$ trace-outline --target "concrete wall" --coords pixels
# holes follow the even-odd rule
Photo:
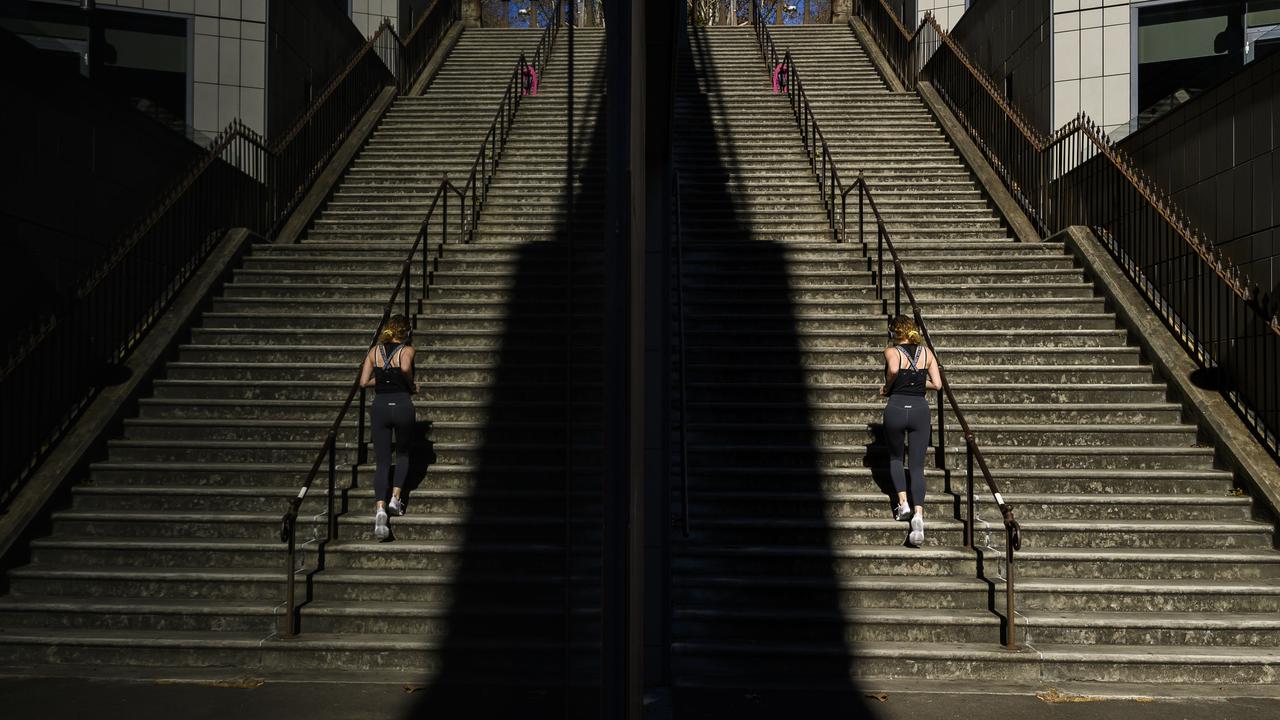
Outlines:
[[[1041,131],[1047,133],[1056,127],[1053,122],[1052,47],[1049,43],[1051,16],[1049,4],[1044,0],[986,0],[974,4],[954,25],[950,33],[966,50],[972,60],[1001,86],[1007,88],[1012,103]]]
[[[267,128],[269,138],[274,139],[288,130],[336,75],[345,68],[356,51],[365,44],[365,37],[347,20],[343,0],[270,0],[269,29],[271,39]]]
[[[1199,228],[1249,275],[1252,280],[1273,293],[1280,292],[1280,54],[1250,64],[1226,82],[1210,90],[1126,138],[1120,145],[1162,186],[1169,190]]]

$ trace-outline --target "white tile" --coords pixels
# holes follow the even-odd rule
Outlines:
[[[241,22],[241,38],[249,40],[261,41],[265,39],[265,24],[254,22]]]
[[[143,8],[143,0],[118,0],[116,4],[122,7]]]
[[[169,3],[171,12],[191,15],[194,11],[194,0],[169,0]]]
[[[218,20],[214,18],[199,16],[194,17],[194,30],[197,35],[203,35],[216,36],[218,33]]]
[[[1080,30],[1080,77],[1099,77],[1103,75],[1103,30],[1099,27]]]
[[[143,6],[145,9],[157,11],[169,11],[170,9],[168,0],[144,0]]]
[[[1096,122],[1101,122],[1104,116],[1104,102],[1103,79],[1099,77],[1082,79],[1080,85],[1080,109]]]
[[[1110,26],[1103,29],[1104,63],[1104,74],[1111,75],[1122,73],[1127,73],[1131,71],[1130,39],[1130,27],[1126,25],[1120,26]]]
[[[242,121],[257,133],[262,134],[265,126],[265,113],[264,90],[255,88],[240,88],[240,106],[239,115]]]
[[[267,0],[242,0],[241,15],[244,20],[259,22],[266,22],[266,10]]]
[[[209,17],[216,17],[220,15],[219,4],[219,0],[195,0],[195,10],[196,14]]]
[[[212,133],[221,129],[218,123],[218,85],[198,82],[193,86],[193,116],[192,125],[198,130]]]
[[[1079,9],[1079,0],[1053,0],[1053,13],[1062,13],[1075,11]]]
[[[351,11],[353,15],[358,14],[367,14],[369,11],[369,0],[352,0],[351,5]]]
[[[1055,81],[1062,80],[1075,79],[1080,76],[1079,37],[1079,31],[1067,31],[1060,33],[1055,33],[1053,40],[1053,76]]]
[[[221,19],[218,21],[219,27],[219,36],[226,38],[240,38],[240,21],[232,19]]]
[[[1105,8],[1103,13],[1104,19],[1104,24],[1109,26],[1112,25],[1122,24],[1127,25],[1130,21],[1130,8],[1126,5],[1121,6],[1113,6]]]
[[[1069,80],[1054,83],[1053,114],[1054,121],[1053,125],[1056,130],[1074,118],[1080,107],[1079,80]]]
[[[1079,13],[1073,12],[1056,15],[1053,19],[1053,28],[1055,33],[1075,30],[1079,29],[1080,21],[1080,17]]]
[[[240,85],[254,88],[264,88],[266,75],[265,56],[265,43],[257,41],[241,41]]]
[[[1098,120],[1107,123],[1123,123],[1128,121],[1133,114],[1130,104],[1130,76],[1126,74],[1104,77],[1104,117]]]
[[[240,106],[239,97],[240,88],[236,86],[223,84],[218,86],[218,125],[219,129],[227,125],[239,116],[239,110]]]
[[[196,35],[194,39],[193,71],[194,80],[198,83],[216,83],[218,74],[218,38],[206,35]]]
[[[219,83],[226,85],[240,85],[240,39],[219,38]]]
[[[1080,17],[1080,28],[1090,28],[1101,27],[1103,24],[1103,11],[1100,9],[1083,10],[1079,13]]]
[[[220,0],[220,14],[222,17],[239,19],[241,15],[241,0]]]
[[[1080,0],[1080,9],[1083,10],[1093,8],[1099,8],[1103,6],[1102,0]]]

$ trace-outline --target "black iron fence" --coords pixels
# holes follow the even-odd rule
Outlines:
[[[882,0],[857,0],[856,11],[882,45],[895,71],[912,86],[918,80],[929,82],[957,118],[1040,232],[1047,235],[1077,224],[1090,227],[1161,318],[1197,362],[1210,371],[1212,381],[1268,450],[1280,455],[1280,374],[1276,371],[1280,350],[1280,298],[1270,297],[1209,242],[1178,205],[1109,140],[1094,122],[1082,114],[1046,138],[1009,103],[993,81],[969,59],[963,48],[928,15],[913,34],[900,25]]]
[[[403,261],[399,275],[368,346],[371,351],[392,313],[398,306],[406,317],[417,318],[412,311],[414,301],[423,302],[428,298],[433,271],[450,238],[450,202],[455,196],[460,203],[455,231],[459,244],[471,241],[492,178],[497,169],[520,106],[531,86],[532,70],[540,77],[550,56],[560,23],[561,15],[558,5],[539,41],[532,64],[521,53],[509,78],[504,94],[471,168],[466,184],[459,189],[447,177],[442,180],[420,225],[414,242]],[[338,456],[337,439],[347,415],[355,404],[357,416],[355,453],[345,460],[352,465],[367,462],[365,420],[368,390],[360,385],[360,374],[358,370],[347,397],[330,427],[298,492],[290,501],[281,521],[281,541],[286,543],[285,636],[295,636],[300,630],[297,590],[300,575],[305,582],[305,568],[297,559],[297,524],[301,506],[323,469],[326,473],[325,520],[323,534],[316,537],[317,567],[323,564],[320,556],[326,544],[337,537]],[[415,298],[411,277],[415,263],[420,263],[420,287]],[[440,211],[438,240],[431,239],[436,212]]]
[[[460,0],[437,0],[423,15],[404,44],[386,21],[287,132],[271,144],[237,121],[230,124],[175,185],[118,244],[112,255],[81,281],[67,302],[30,332],[9,342],[0,378],[0,508],[4,508],[20,486],[109,377],[111,367],[127,355],[207,255],[224,230],[243,226],[261,235],[272,235],[292,212],[354,126],[386,87],[405,92],[439,46],[449,28],[460,16]]]
[[[864,257],[870,260],[874,251],[874,280],[877,298],[887,314],[899,315],[907,305],[933,356],[942,382],[937,397],[937,464],[950,478],[950,468],[946,456],[947,408],[960,428],[965,442],[966,469],[964,541],[967,548],[975,548],[976,508],[975,479],[980,474],[1000,512],[1005,534],[1005,623],[1002,631],[1005,647],[1016,650],[1015,551],[1021,547],[1020,526],[987,464],[975,435],[970,426],[946,376],[944,365],[933,344],[925,317],[911,289],[907,273],[871,191],[860,174],[848,186],[843,182],[804,89],[803,82],[789,50],[778,61],[776,48],[759,11],[759,0],[754,0],[752,16],[761,55],[768,62],[775,81],[782,78],[778,90],[786,94],[824,201],[833,237],[836,242],[847,242],[853,237],[848,198],[850,193],[857,191],[856,235]],[[874,224],[875,242],[874,249],[868,239],[868,219]],[[887,260],[892,277],[891,285],[885,268]]]

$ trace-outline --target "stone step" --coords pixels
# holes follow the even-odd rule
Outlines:
[[[981,452],[990,467],[1006,469],[1143,469],[1154,471],[1177,469],[1212,469],[1214,455],[1212,447],[1031,447],[988,445],[981,445]],[[871,463],[887,462],[888,447],[877,445],[821,446],[806,445],[722,443],[714,445],[706,443],[689,447],[689,467],[699,470],[738,463],[763,467],[795,469],[816,468],[856,468]],[[962,445],[945,448],[946,465],[953,470],[964,470],[966,454]]]

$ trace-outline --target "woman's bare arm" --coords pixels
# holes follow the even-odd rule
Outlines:
[[[414,361],[416,354],[414,348],[410,346],[406,346],[401,353],[400,366],[401,370],[407,377],[415,393],[417,393],[419,389],[418,385],[415,381],[415,370]]]
[[[888,396],[888,389],[894,381],[900,369],[899,362],[899,354],[895,348],[887,348],[884,352],[886,365],[885,380],[884,385],[880,388],[879,393],[882,396]]]
[[[936,357],[932,352],[926,349],[928,354],[926,360],[928,367],[928,377],[926,381],[926,389],[933,390],[938,390],[942,388],[942,381]]]
[[[362,365],[360,377],[360,383],[361,387],[371,387],[376,384],[373,375],[373,364],[372,359],[374,350],[371,349],[366,355]]]

